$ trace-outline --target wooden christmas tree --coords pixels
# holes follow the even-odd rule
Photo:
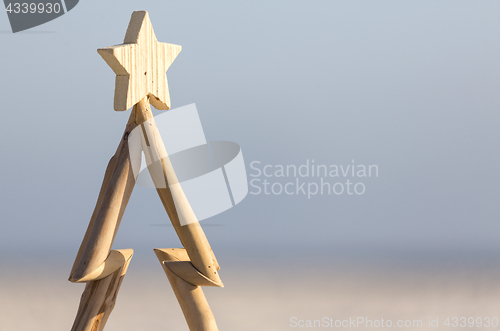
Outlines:
[[[78,283],[86,283],[72,331],[93,331],[102,330],[114,306],[119,288],[133,254],[133,249],[110,250],[135,183],[132,161],[138,156],[130,154],[128,137],[134,128],[140,127],[144,135],[143,148],[151,153],[150,158],[161,161],[148,165],[149,170],[162,175],[152,177],[160,199],[184,248],[154,249],[156,254],[168,278],[184,314],[190,330],[218,330],[213,315],[200,286],[223,286],[218,274],[219,266],[206,237],[180,185],[172,185],[178,181],[151,111],[150,104],[156,108],[166,110],[171,107],[166,76],[166,72],[181,50],[181,46],[157,42],[147,11],[136,11],[132,15],[123,44],[99,49],[99,53],[116,74],[114,105],[115,111],[124,111],[133,106],[131,114],[116,152],[109,162],[95,208],[72,269],[69,280]]]

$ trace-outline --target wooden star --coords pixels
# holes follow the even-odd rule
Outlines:
[[[150,103],[158,110],[168,110],[170,106],[170,100],[166,75],[167,70],[181,50],[182,46],[158,42],[155,35],[147,11],[135,11],[132,15],[124,40],[124,44],[98,49],[98,52],[116,74],[114,105],[115,111],[124,111],[133,106],[146,96],[150,96]]]

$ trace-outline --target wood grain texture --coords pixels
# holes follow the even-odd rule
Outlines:
[[[218,331],[215,319],[201,287],[191,284],[174,274],[165,264],[169,262],[174,263],[179,261],[180,249],[154,249],[155,252],[169,281],[187,322],[190,331]],[[178,250],[178,252],[174,252],[174,250]]]
[[[154,249],[155,253],[159,256],[161,255],[164,259],[163,264],[174,274],[185,281],[193,285],[200,286],[210,286],[223,287],[223,283],[216,283],[199,272],[192,264],[186,249],[180,248],[170,248],[168,249]]]
[[[128,257],[133,255],[133,249],[124,249],[122,250],[112,250],[109,254],[105,261],[96,269],[92,272],[84,277],[80,279],[75,280],[75,282],[82,283],[89,282],[105,278],[106,277],[113,273],[124,265]]]
[[[157,41],[147,11],[135,11],[132,15],[123,44],[98,49],[98,52],[113,70],[116,74],[114,109],[118,111],[122,111],[130,108],[146,96],[150,96],[151,104],[159,110],[166,110],[170,108],[170,100],[166,72],[181,50],[181,46],[159,42]]]
[[[110,314],[114,307],[118,292],[129,264],[132,257],[132,250],[119,250],[114,252],[122,256],[123,264],[115,271],[106,277],[99,280],[88,282],[82,295],[78,311],[73,325],[71,331],[102,331]]]

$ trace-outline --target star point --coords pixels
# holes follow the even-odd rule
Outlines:
[[[147,11],[135,11],[132,15],[124,40],[124,44],[97,49],[99,53],[116,74],[114,105],[116,111],[127,110],[145,97],[149,95],[151,104],[159,110],[166,110],[170,108],[170,100],[166,72],[181,50],[181,46],[167,43],[158,42],[155,35]]]

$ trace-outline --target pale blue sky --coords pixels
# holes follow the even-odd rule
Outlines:
[[[499,241],[500,91],[500,1],[290,1],[256,2],[84,1],[63,17],[23,33],[9,34],[7,14],[0,14],[1,45],[0,80],[3,113],[0,206],[0,248],[7,254],[21,247],[58,250],[76,254],[94,206],[104,171],[118,143],[129,112],[118,113],[113,110],[114,73],[96,52],[96,48],[122,43],[132,10],[148,10],[158,41],[180,44],[184,48],[167,73],[173,108],[196,102],[207,140],[231,140],[241,145],[247,166],[256,159],[264,164],[303,164],[308,159],[323,164],[377,164],[380,177],[366,180],[366,193],[361,196],[327,196],[249,195],[239,206],[204,222],[221,225],[205,228],[214,249],[224,252],[280,246],[283,252],[300,250],[305,254],[315,254],[320,247],[402,250],[500,251]],[[133,194],[115,242],[115,248],[175,247],[179,245],[172,227],[151,225],[169,222],[156,193],[138,186]]]

